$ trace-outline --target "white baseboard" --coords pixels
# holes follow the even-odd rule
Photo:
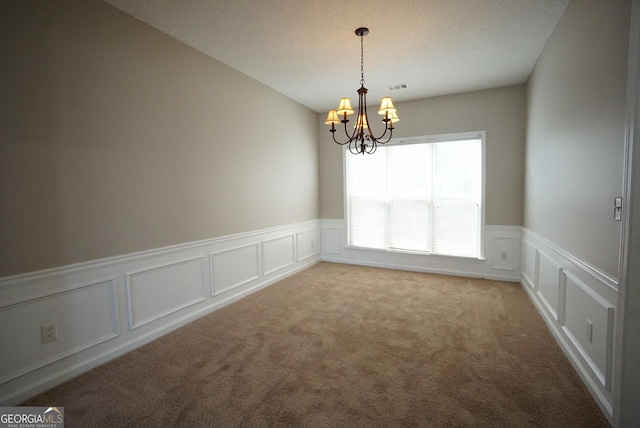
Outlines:
[[[151,341],[196,319],[320,261],[320,221],[305,222],[147,251],[0,279],[0,344],[0,367],[0,405],[13,405]],[[41,344],[40,325],[57,324],[58,340]]]
[[[481,260],[465,258],[404,253],[398,253],[347,247],[345,222],[341,219],[322,219],[321,223],[322,241],[322,260],[340,263],[365,265],[377,267],[481,278],[514,282],[519,282],[521,277],[520,254],[521,227],[507,226],[485,226],[484,249],[485,258]]]
[[[612,422],[612,406],[615,318],[615,313],[617,302],[617,281],[589,264],[575,257],[534,233],[524,229],[522,243],[522,284],[560,346],[578,373],[605,415]]]

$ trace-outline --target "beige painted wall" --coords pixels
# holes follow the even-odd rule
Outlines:
[[[397,124],[397,138],[471,131],[486,131],[486,224],[522,226],[522,212],[523,202],[526,88],[524,84],[496,89],[396,103],[401,121]],[[328,126],[323,124],[327,114],[320,114],[318,119],[320,139],[320,178],[321,217],[328,219],[342,219],[344,215],[343,206],[343,172],[341,147],[332,141]],[[381,128],[374,125],[373,129],[381,133]]]
[[[259,83],[97,0],[2,2],[0,12],[0,42],[2,47],[0,129],[0,276],[13,274],[319,218],[317,127],[317,114]]]
[[[528,128],[527,135],[524,226],[586,262],[614,277],[618,277],[620,238],[620,223],[613,220],[613,202],[615,197],[622,195],[622,174],[625,120],[626,79],[630,17],[630,0],[607,1],[585,0],[571,2],[553,33],[535,67],[528,86]]]

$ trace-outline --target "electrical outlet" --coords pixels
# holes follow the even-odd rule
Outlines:
[[[593,341],[593,323],[589,320],[587,318],[586,323],[586,335],[589,342],[592,343]]]
[[[621,197],[618,197],[614,198],[614,220],[617,221],[621,221],[622,205],[622,199]]]
[[[41,343],[43,344],[48,343],[54,341],[58,339],[57,323],[53,323],[49,324],[40,326],[41,338]]]

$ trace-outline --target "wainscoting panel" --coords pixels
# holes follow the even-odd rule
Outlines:
[[[427,272],[472,277],[477,277],[516,282],[520,282],[521,244],[521,228],[510,226],[486,226],[484,236],[484,259],[477,259],[408,253],[382,251],[348,247],[347,240],[346,223],[340,219],[326,219],[321,221],[322,232],[322,260],[341,263],[366,265],[387,268]]]
[[[204,257],[199,257],[194,259],[179,262],[127,274],[126,277],[128,304],[130,319],[130,328],[134,329],[165,316],[205,300]]]
[[[615,327],[615,310],[617,302],[617,281],[596,268],[566,252],[545,239],[529,231],[524,228],[522,246],[522,280],[523,286],[559,344],[581,377],[606,416],[612,421],[612,406],[613,342]]]
[[[524,279],[524,283],[535,291],[538,281],[536,277],[537,268],[539,261],[539,254],[532,244],[523,240],[522,243],[522,275]]]
[[[1,369],[0,384],[5,383],[59,360],[118,336],[114,279],[102,282],[80,286],[69,291],[47,295],[26,302],[4,306],[0,310],[0,344],[0,365]],[[40,327],[55,324],[58,339],[42,344]]]
[[[263,269],[265,276],[287,267],[295,263],[295,243],[293,234],[292,235],[282,237],[265,241],[262,242],[263,252]]]
[[[246,284],[259,278],[260,274],[259,263],[259,243],[252,244],[215,253],[210,254],[211,260],[213,284],[212,290],[213,296],[230,290],[236,287]]]
[[[0,359],[0,406],[13,406],[34,395],[149,342],[198,318],[320,261],[318,242],[320,234],[320,221],[304,222],[146,251],[10,277],[0,278]],[[39,327],[53,323],[57,325],[58,339],[42,345]]]
[[[558,321],[558,306],[560,291],[560,285],[562,281],[562,269],[560,265],[555,262],[545,253],[539,251],[539,261],[538,282],[536,288],[540,298],[551,315]]]
[[[611,375],[613,327],[613,307],[594,294],[589,288],[572,275],[567,274],[565,278],[566,288],[566,314],[563,328],[568,337],[592,370],[594,374],[607,390],[611,391]]]
[[[320,249],[319,245],[320,241],[319,236],[319,231],[316,229],[298,233],[296,236],[297,246],[298,251],[297,254],[297,260],[301,261],[314,256],[319,256],[320,252]]]
[[[339,255],[343,241],[346,245],[346,236],[342,239],[343,220],[325,220],[327,219],[321,221],[321,232],[322,242],[321,249],[323,257],[323,260],[331,255]]]
[[[510,236],[492,236],[489,245],[491,252],[490,261],[491,259],[491,270],[499,270],[514,271],[515,267],[514,261],[513,259],[517,253],[516,248],[521,243]]]

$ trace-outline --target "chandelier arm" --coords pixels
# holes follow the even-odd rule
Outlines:
[[[393,131],[396,128],[390,128],[389,126],[389,122],[385,122],[385,127],[384,131],[380,136],[376,138],[378,144],[385,144],[389,142],[391,140]],[[388,131],[389,135],[386,140],[383,141],[383,139],[387,133]]]
[[[353,132],[350,137],[345,122],[345,132],[349,138],[349,149],[350,153],[354,154],[358,154],[362,152],[362,137],[363,139],[361,117],[360,117],[362,101],[362,95],[361,91],[358,91],[358,104],[357,117]]]
[[[389,142],[392,139],[393,129],[389,128],[389,135],[386,140],[382,141],[378,140],[378,144],[385,144]],[[381,137],[382,138],[386,133],[386,129],[385,132]]]
[[[353,131],[350,135],[347,126],[348,120],[346,120],[346,116],[345,115],[345,120],[343,120],[345,134],[348,139],[348,141],[344,143],[343,144],[351,143],[353,140],[357,138],[359,129],[357,125],[357,120]]]
[[[366,100],[366,95],[368,91],[364,86],[364,56],[363,37],[370,31],[366,28],[357,28],[356,33],[360,38],[361,50],[361,86],[358,91],[358,102],[357,119],[353,131],[349,132],[347,125],[347,112],[354,113],[352,108],[348,99],[342,99],[338,111],[342,111],[343,117],[341,121],[344,125],[344,130],[347,141],[341,142],[336,139],[334,126],[338,121],[335,111],[330,111],[327,119],[326,124],[331,124],[332,137],[335,143],[343,146],[348,145],[348,150],[353,154],[372,154],[378,149],[377,144],[385,144],[391,140],[393,133],[393,119],[398,120],[395,114],[395,109],[391,102],[389,97],[384,97],[379,111],[386,113],[384,119],[385,127],[382,133],[378,138],[374,136],[368,116]],[[390,117],[393,113],[394,118]]]
[[[356,139],[357,133],[357,127],[354,131],[352,135],[349,135],[348,129],[347,126],[348,120],[344,121],[341,122],[344,124],[344,131],[347,138],[348,138],[347,141],[343,142],[338,141],[335,136],[335,132],[332,132],[332,135],[334,142],[340,145],[346,145],[351,143]]]
[[[356,125],[354,128],[354,129],[350,136],[349,134],[346,123],[345,124],[345,133],[348,138],[349,138],[349,142],[354,141],[352,140],[357,139],[359,127],[357,125],[357,119],[356,121]]]
[[[343,146],[350,143],[352,141],[350,140],[345,141],[347,142],[342,142],[338,141],[335,137],[335,133],[332,133],[333,138],[334,142],[340,145],[344,145]]]

